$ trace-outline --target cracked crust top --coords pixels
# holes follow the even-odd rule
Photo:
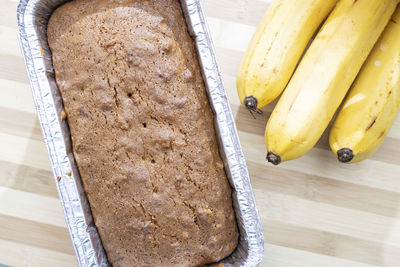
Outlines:
[[[178,0],[76,0],[59,7],[51,17],[48,27],[48,38],[52,53],[56,79],[64,103],[70,129],[74,154],[97,227],[109,260],[115,266],[196,266],[219,261],[230,254],[237,245],[238,235],[231,197],[231,191],[218,150],[213,123],[213,115],[210,109],[192,40],[189,36]]]

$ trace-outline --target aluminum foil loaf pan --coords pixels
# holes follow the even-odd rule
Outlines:
[[[46,36],[47,23],[52,12],[67,0],[21,0],[17,11],[20,42],[33,93],[34,100],[42,129],[45,142],[50,157],[52,169],[79,266],[108,266],[107,258],[94,223],[87,198],[86,198],[73,155],[69,130],[67,122],[61,119],[63,105],[61,97],[55,81],[51,55]],[[225,266],[256,266],[262,259],[264,252],[264,243],[263,234],[259,217],[256,207],[248,172],[239,141],[234,121],[220,74],[218,69],[210,35],[206,23],[200,0],[180,0],[192,39],[194,39],[211,106],[215,115],[215,127],[219,144],[220,153],[224,161],[226,172],[233,189],[233,204],[240,233],[239,243],[235,251],[228,257],[220,262]]]

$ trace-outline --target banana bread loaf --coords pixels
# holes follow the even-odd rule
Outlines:
[[[231,191],[218,150],[211,111],[199,67],[193,41],[189,36],[180,5],[179,0],[75,0],[61,6],[52,14],[48,26],[48,41],[51,49],[57,84],[61,93],[70,129],[74,155],[95,222],[109,261],[114,266],[197,266],[219,261],[232,253],[238,243],[238,232],[232,204]]]

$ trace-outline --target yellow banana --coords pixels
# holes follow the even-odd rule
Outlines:
[[[400,107],[400,8],[399,6],[368,58],[352,87],[335,121],[330,133],[330,145],[332,150],[341,162],[349,163],[353,163],[361,161],[369,157],[377,150],[384,140],[390,129],[395,119]]]
[[[338,0],[275,0],[268,9],[262,20],[258,26],[255,33],[243,58],[237,77],[237,87],[240,100],[249,110],[255,110],[263,107],[272,101],[281,94],[289,80],[301,56],[310,40],[315,32],[334,7]]]
[[[304,56],[271,116],[266,129],[266,147],[268,152],[267,159],[274,164],[300,157],[310,150],[318,140],[326,128],[350,87],[361,67],[395,10],[398,0],[341,0],[327,20]]]

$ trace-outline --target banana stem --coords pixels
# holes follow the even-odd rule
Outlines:
[[[244,103],[246,108],[250,110],[256,110],[257,108],[258,100],[253,96],[247,96],[246,98],[245,96]]]
[[[250,113],[253,117],[255,120],[255,117],[253,113],[254,112],[261,115],[263,113],[262,110],[261,110],[257,108],[258,102],[257,98],[256,98],[253,96],[246,96],[244,100],[245,107],[250,111]]]

